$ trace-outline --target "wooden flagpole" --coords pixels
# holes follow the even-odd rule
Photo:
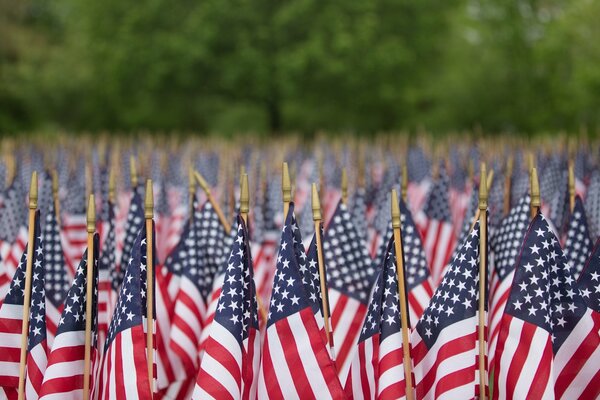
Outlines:
[[[568,181],[569,199],[570,211],[573,212],[575,205],[575,198],[576,194],[575,183],[575,178],[573,162],[571,161],[569,162],[568,175]]]
[[[312,211],[314,224],[317,253],[320,281],[321,297],[325,329],[326,336],[331,352],[332,359],[335,360],[335,356],[334,345],[330,323],[330,314],[328,298],[328,288],[326,282],[326,269],[323,256],[322,247],[321,228],[322,215],[320,202],[316,184],[312,182]]]
[[[284,225],[286,220],[289,209],[289,205],[292,200],[291,189],[291,185],[288,164],[287,162],[283,162],[282,169],[282,196],[284,205],[283,212],[283,223]]]
[[[37,172],[33,171],[31,179],[29,194],[29,220],[28,233],[27,258],[25,276],[24,301],[23,306],[21,341],[18,391],[18,400],[25,400],[25,382],[28,334],[29,328],[29,320],[31,296],[33,255],[34,251],[34,245],[35,215],[38,203],[38,185]]]
[[[214,199],[210,190],[207,183],[202,175],[198,171],[194,171],[194,175],[201,188],[202,188],[206,195],[208,200],[213,207],[221,223],[227,234],[229,234],[231,227],[230,225],[218,204]]]
[[[487,217],[488,195],[488,184],[486,176],[486,166],[483,162],[481,165],[479,195],[479,217],[480,251],[479,286],[479,312],[478,331],[479,353],[479,369],[480,399],[485,400],[486,396],[487,376],[487,371],[485,359],[485,348],[486,344],[485,331],[485,313],[487,265]],[[490,179],[493,179],[493,169],[491,173]]]
[[[147,325],[146,339],[147,359],[148,375],[150,386],[150,392],[154,394],[154,360],[153,339],[154,321],[153,317],[154,311],[154,285],[153,262],[153,218],[154,214],[153,210],[154,206],[153,189],[152,180],[148,179],[146,182],[145,205],[146,241],[147,246],[146,255],[146,273],[147,291],[146,295]]]
[[[92,316],[94,275],[93,272],[95,267],[94,262],[94,235],[96,228],[96,221],[95,202],[94,195],[90,193],[87,214],[87,264],[86,287],[86,314],[85,337],[84,366],[83,399],[88,400],[90,396],[91,342],[92,340]]]
[[[400,308],[401,325],[403,348],[403,360],[406,388],[406,394],[407,400],[413,400],[412,369],[411,365],[409,336],[408,315],[405,281],[404,276],[404,263],[402,246],[401,227],[401,218],[398,198],[395,188],[391,193],[391,207],[393,234],[395,247],[396,259],[396,267],[397,273]]]
[[[348,194],[348,180],[346,168],[342,168],[341,183],[341,200],[343,204],[347,204]]]
[[[531,203],[530,207],[531,211],[531,218],[533,219],[536,215],[540,208],[540,191],[537,170],[535,167],[532,167],[530,175],[530,181]]]
[[[116,178],[114,170],[111,169],[109,173],[109,183],[108,198],[110,202],[114,205],[116,200]]]

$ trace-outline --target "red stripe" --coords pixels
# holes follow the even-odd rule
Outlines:
[[[435,398],[439,398],[441,396],[445,393],[455,388],[469,384],[473,384],[475,379],[476,364],[474,363],[473,365],[463,369],[449,373],[439,379],[436,385],[435,390]]]
[[[289,368],[296,391],[300,396],[300,394],[309,398],[315,398],[315,396],[307,376],[298,352],[298,348],[287,319],[285,318],[275,323],[275,327],[280,340],[286,361],[287,366],[276,366],[279,368]],[[320,333],[318,331],[313,333],[318,337],[320,337]],[[312,310],[308,307],[304,310],[309,310],[312,317]],[[300,316],[302,316],[302,311],[300,311]],[[309,332],[309,337],[311,336]]]
[[[255,355],[254,346],[258,331],[254,328],[250,328],[247,341],[248,345],[247,353],[242,355],[243,359],[242,365],[243,371],[242,369],[243,389],[242,398],[246,399],[250,399],[250,392],[252,384],[256,371],[254,371],[253,363]],[[242,347],[242,351],[244,354],[244,350]]]
[[[331,394],[333,398],[343,398],[343,390],[337,376],[337,372],[335,365],[331,359],[325,346],[325,342],[320,339],[319,330],[311,308],[308,307],[300,311],[300,316],[306,329],[306,331],[310,340],[310,345],[320,367],[320,370]]]
[[[44,371],[41,370],[36,359],[30,350],[28,353],[26,364],[27,362],[27,377],[30,382],[36,393],[40,393],[45,369],[44,367]],[[47,355],[47,350],[46,341],[44,340],[39,344],[35,347],[41,347],[45,354]],[[41,360],[45,362],[47,360]]]
[[[115,379],[115,391],[117,399],[125,399],[124,377],[123,372],[123,358],[128,356],[126,352],[130,352],[134,349],[129,349],[123,348],[122,343],[122,339],[121,335],[124,333],[119,333],[114,339],[113,346],[115,346],[115,365],[113,366]],[[135,371],[128,371],[128,374],[134,374],[132,375],[127,375],[132,379],[136,379],[137,377]],[[107,390],[107,398],[109,398],[110,390]]]
[[[556,372],[560,373],[555,382],[555,394],[557,398],[561,397],[577,376],[595,350],[600,346],[600,338],[598,334],[600,330],[600,325],[594,320],[594,325],[584,340],[580,344],[562,370]]]
[[[345,338],[344,338],[340,347],[335,349],[338,350],[336,357],[336,365],[340,368],[343,366],[351,352],[351,350],[355,345],[355,339],[359,336],[367,309],[366,305],[360,304],[358,309],[349,327]],[[341,316],[342,312],[336,312],[338,309],[340,301],[345,298],[344,306],[347,301],[346,296],[341,295],[333,315],[339,322],[339,316]],[[334,321],[332,324],[334,332],[337,325]]]
[[[600,397],[600,367],[598,371],[594,376],[581,394],[579,399],[596,399]]]
[[[284,399],[277,377],[275,373],[275,368],[272,362],[268,342],[270,337],[266,336],[263,346],[262,371],[266,388],[269,398],[278,399]]]
[[[421,381],[416,387],[417,397],[421,398],[429,392],[438,379],[438,368],[443,361],[451,357],[470,351],[475,351],[476,331],[445,343],[438,350],[435,362],[426,373]],[[424,343],[422,340],[419,346]],[[422,348],[418,350],[422,352]]]
[[[378,376],[380,376],[388,370],[395,367],[403,365],[403,354],[402,349],[399,348],[392,351],[385,355],[379,362],[379,369]],[[405,379],[402,379],[389,386],[379,394],[379,399],[396,399],[404,397],[406,394],[406,383]]]
[[[530,345],[537,328],[533,325],[523,321],[523,326],[521,330],[517,348],[511,361],[508,370],[506,382],[508,393],[510,398],[514,397],[514,390],[529,353]]]
[[[549,383],[551,371],[551,366],[553,361],[553,357],[551,337],[548,335],[545,347],[551,351],[544,351],[541,359],[537,366],[537,368],[531,387],[530,387],[526,398],[529,399],[540,398],[544,395],[545,390]],[[555,383],[555,389],[557,387]]]
[[[238,362],[229,350],[211,336],[207,339],[206,353],[212,357],[220,364],[227,369],[227,370],[233,377],[238,384],[238,388],[241,381],[241,372],[239,368]]]
[[[216,399],[234,399],[231,395],[223,385],[214,377],[203,369],[201,368],[199,372],[196,384],[200,387],[211,396]]]

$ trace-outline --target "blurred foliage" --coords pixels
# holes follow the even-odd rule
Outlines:
[[[155,131],[184,130],[207,132],[347,131],[361,133],[389,130],[428,128],[439,132],[474,128],[495,132],[531,132],[588,129],[596,131],[600,116],[600,28],[595,19],[600,13],[600,2],[589,0],[458,0],[453,2],[428,0],[319,1],[315,0],[206,0],[202,2],[151,0],[133,2],[76,0],[52,2],[42,0],[0,1],[0,132],[47,129],[128,131],[146,129]]]

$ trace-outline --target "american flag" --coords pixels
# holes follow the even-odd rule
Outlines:
[[[434,283],[437,284],[442,277],[442,272],[452,254],[456,240],[450,210],[450,205],[448,196],[449,190],[449,182],[444,168],[440,165],[439,177],[431,187],[426,201],[423,210],[416,214],[415,221],[422,234],[426,256],[430,265],[431,275]]]
[[[62,214],[61,222],[62,226],[62,237],[64,254],[68,269],[70,279],[74,276],[75,268],[79,262],[79,258],[84,251],[87,245],[86,193],[85,174],[77,172],[72,174],[69,180],[68,191],[61,210]],[[79,171],[84,171],[84,166],[82,161]]]
[[[591,239],[588,227],[586,215],[581,198],[576,195],[574,208],[569,217],[564,252],[569,264],[572,269],[572,273],[575,279],[578,278],[593,248],[593,243]]]
[[[118,292],[123,280],[129,260],[129,258],[132,253],[133,246],[139,232],[142,228],[144,224],[144,211],[142,195],[142,186],[134,189],[129,208],[125,225],[126,228],[122,251],[121,261],[117,268],[112,271],[116,274],[112,277],[113,291]]]
[[[522,245],[510,294],[502,319],[494,366],[494,398],[579,398],[588,385],[594,385],[597,391],[600,386],[593,378],[598,372],[597,359],[600,343],[598,328],[593,322],[592,312],[576,289],[575,282],[557,239],[545,218],[539,212],[531,223]]]
[[[55,336],[63,308],[63,302],[70,286],[70,282],[68,270],[65,260],[61,243],[60,230],[53,202],[50,202],[42,233],[44,251],[45,273],[45,283],[47,304],[46,313],[46,322],[48,330],[48,347],[52,348],[53,341]]]
[[[116,304],[117,296],[117,292],[114,288],[113,279],[117,277],[116,266],[116,241],[114,204],[108,200],[106,204],[107,214],[104,223],[106,228],[105,237],[101,251],[98,266],[99,283],[98,284],[98,339],[99,343],[98,347],[102,350],[104,346],[113,310]]]
[[[189,236],[193,223],[193,213],[185,225],[179,241],[167,257],[164,264],[158,266],[156,277],[157,290],[156,295],[156,301],[159,312],[157,314],[157,352],[159,359],[157,363],[158,370],[157,383],[160,394],[164,393],[167,398],[177,398],[178,394],[173,392],[187,391],[188,385],[183,385],[179,383],[174,384],[177,376],[184,376],[183,366],[178,355],[169,349],[171,326],[175,305],[175,301],[179,290],[182,272],[188,266],[188,248],[193,247],[193,237]],[[176,390],[175,386],[187,386]],[[194,200],[194,207],[197,205]]]
[[[142,224],[142,228],[133,243],[131,256],[126,269],[123,282],[109,328],[104,350],[103,360],[94,397],[101,400],[116,399],[151,399],[154,383],[149,380],[148,373],[146,340],[147,324],[147,273],[146,264],[147,260],[146,229]]]
[[[490,297],[489,332],[489,348],[490,366],[494,366],[495,350],[498,340],[502,315],[507,302],[513,280],[515,264],[520,248],[530,220],[530,198],[526,194],[502,221],[498,231],[490,234],[490,244],[492,252],[491,260]]]
[[[585,207],[588,215],[588,221],[591,232],[594,238],[600,236],[600,171],[596,170],[592,174],[586,195]]]
[[[15,182],[4,191],[4,201],[0,213],[0,306],[9,288],[12,276],[14,275],[28,239],[28,232],[26,224],[26,214],[22,211],[26,210],[23,193],[19,184]]]
[[[334,343],[337,343],[336,354],[336,363],[339,373],[339,377],[343,381],[346,377],[367,309],[368,299],[370,293],[374,272],[362,235],[358,233],[354,224],[355,219],[351,216],[345,204],[340,201],[323,238],[323,248],[329,286],[329,295]]]
[[[257,380],[260,361],[260,336],[258,326],[256,291],[253,278],[252,260],[246,226],[242,219],[238,217],[237,237],[232,246],[222,290],[213,321],[209,328],[209,336],[206,341],[192,398],[197,399],[213,398],[252,399],[256,398]]]
[[[411,335],[412,353],[414,368],[416,395],[418,399],[451,398],[475,398],[478,394],[478,344],[479,270],[479,222],[477,222],[455,255],[440,285],[436,290],[431,302],[424,312]]]
[[[186,264],[182,271],[180,287],[175,303],[174,315],[172,320],[170,342],[169,346],[181,359],[186,373],[194,375],[197,371],[198,365],[198,358],[202,331],[210,322],[208,318],[214,317],[214,312],[207,311],[207,300],[211,290],[214,276],[217,270],[226,257],[226,249],[224,245],[226,234],[213,207],[210,202],[206,202],[201,210],[195,212],[193,224],[190,228],[188,240],[186,244],[187,250],[183,260]]]
[[[392,236],[389,241],[381,262],[372,295],[369,303],[368,312],[361,331],[356,352],[353,357],[345,387],[347,397],[353,399],[401,399],[406,397],[406,384],[403,365],[403,353],[400,310],[394,241]]]
[[[32,246],[34,252],[31,275],[32,279],[26,366],[26,383],[25,390],[26,398],[37,399],[41,386],[47,363],[47,333],[45,313],[44,258],[40,225],[40,216],[38,210],[35,215],[34,230],[34,242]],[[18,388],[22,325],[26,266],[27,262],[27,250],[25,250],[11,283],[10,287],[0,311],[0,366],[0,386],[5,393],[0,392],[7,398],[16,398]]]
[[[83,254],[72,285],[69,290],[65,302],[65,306],[60,318],[55,340],[48,358],[48,364],[44,377],[40,395],[40,399],[50,400],[58,398],[75,400],[83,398],[84,363],[85,357],[85,341],[87,293],[87,249]],[[100,358],[98,348],[97,333],[98,269],[93,267],[92,309],[90,375],[90,388],[93,388]],[[97,265],[99,240],[97,233],[94,237],[94,264]]]
[[[405,269],[406,285],[408,293],[408,300],[409,320],[413,329],[427,306],[433,294],[433,290],[435,286],[431,278],[419,232],[410,212],[404,201],[400,198],[401,226],[402,241],[405,263]],[[389,238],[393,235],[392,225],[390,221],[384,237]],[[387,250],[385,243],[378,251],[379,257],[383,258]]]
[[[262,399],[280,398],[343,398],[343,392],[334,363],[331,359],[325,342],[322,338],[312,307],[315,301],[309,298],[298,263],[297,249],[294,245],[297,228],[292,229],[293,204],[291,204],[282,233],[277,262],[277,267],[270,304],[263,348],[258,387],[258,397]]]

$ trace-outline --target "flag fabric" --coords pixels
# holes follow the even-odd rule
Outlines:
[[[4,192],[4,198],[2,207],[0,210],[0,306],[6,295],[22,254],[25,251],[28,238],[28,230],[26,224],[26,218],[23,192],[18,182],[13,182]]]
[[[600,336],[592,316],[592,310],[588,308],[583,298],[576,290],[575,283],[558,241],[545,217],[539,212],[532,221],[526,234],[516,266],[514,280],[502,319],[494,366],[494,398],[579,398],[591,384],[597,391],[600,386],[593,378],[598,374],[597,358],[600,353]]]
[[[140,186],[134,189],[129,208],[125,225],[125,236],[123,240],[123,244],[120,264],[117,266],[118,268],[114,270],[113,283],[113,291],[118,292],[123,280],[129,262],[129,258],[132,253],[132,248],[137,237],[144,224],[144,208],[142,194],[142,187]]]
[[[242,218],[238,216],[237,238],[232,244],[222,290],[214,318],[209,328],[209,336],[206,341],[192,398],[198,400],[208,398],[252,399],[256,398],[258,372],[260,363],[260,335],[258,327],[258,318],[256,292],[253,277],[252,259],[249,245],[247,228]]]
[[[186,373],[195,375],[197,371],[199,351],[202,331],[208,323],[207,308],[207,299],[210,293],[213,277],[226,256],[225,239],[226,234],[213,207],[210,202],[206,202],[201,210],[197,211],[192,225],[189,232],[189,246],[185,255],[187,265],[183,268],[179,291],[175,303],[174,314],[171,327],[170,348],[180,357]]]
[[[75,269],[79,262],[79,258],[84,251],[87,245],[87,225],[86,208],[87,204],[86,191],[85,174],[77,172],[71,174],[66,197],[62,205],[62,216],[61,220],[62,228],[62,241],[65,259],[69,273],[69,279],[72,279],[75,273]],[[77,171],[84,171],[85,167],[82,161],[78,167]]]
[[[45,223],[42,232],[44,250],[46,301],[46,323],[48,331],[48,347],[52,348],[53,339],[56,334],[57,329],[63,308],[63,301],[64,301],[70,286],[70,280],[61,242],[60,230],[53,202],[49,202],[48,213],[45,218]]]
[[[490,280],[490,298],[489,329],[490,333],[488,339],[489,346],[490,368],[494,365],[495,353],[502,315],[508,299],[514,276],[515,263],[519,253],[523,238],[528,228],[530,217],[530,198],[526,194],[502,221],[498,230],[490,234],[491,257]]]
[[[71,399],[75,400],[83,398],[83,392],[85,349],[85,341],[87,294],[87,269],[93,267],[92,310],[90,366],[90,388],[93,390],[97,370],[99,366],[100,356],[98,349],[98,306],[98,269],[94,267],[97,265],[99,240],[97,233],[94,237],[94,252],[93,259],[94,265],[88,267],[87,260],[88,249],[83,254],[72,285],[69,290],[65,302],[65,306],[60,318],[56,336],[49,357],[40,395],[40,399],[46,400],[59,399]]]
[[[572,270],[573,277],[577,278],[581,272],[593,248],[593,243],[590,236],[587,221],[586,213],[581,198],[576,195],[574,210],[570,213],[567,230],[564,253]]]
[[[479,269],[479,222],[477,222],[464,242],[460,246],[433,298],[416,325],[411,337],[416,393],[416,397],[420,399],[454,398],[469,399],[477,397],[479,393],[478,354],[478,345]]]
[[[350,214],[345,204],[340,201],[323,238],[323,249],[328,281],[333,339],[336,344],[336,363],[341,381],[345,380],[366,313],[374,272],[368,252],[362,235],[358,233],[354,223],[355,219]]]
[[[108,200],[106,204],[107,210],[106,220],[104,222],[106,228],[105,236],[98,263],[98,331],[98,347],[101,352],[103,351],[113,310],[116,305],[117,296],[118,292],[114,289],[116,285],[113,281],[117,277],[116,264],[116,240],[114,204]]]
[[[585,207],[588,215],[589,226],[593,237],[600,237],[600,171],[597,170],[592,173],[586,195]]]
[[[426,201],[422,211],[416,214],[415,221],[421,232],[426,256],[429,262],[433,282],[437,284],[442,277],[442,272],[450,257],[456,240],[452,220],[448,195],[449,191],[449,181],[444,168],[440,165],[439,177],[431,187]]]
[[[369,303],[367,315],[362,327],[357,348],[353,356],[345,387],[346,396],[351,399],[401,399],[406,398],[406,383],[404,373],[401,322],[396,262],[396,256],[393,236],[389,241],[381,262],[373,291]]]
[[[119,297],[112,318],[105,345],[102,365],[99,374],[99,380],[93,397],[101,400],[142,399],[152,398],[154,383],[150,381],[148,374],[146,338],[147,326],[147,245],[146,241],[147,235],[145,224],[142,228],[133,243],[131,257],[125,272],[123,283],[119,293]],[[154,366],[154,375],[157,370]]]
[[[26,375],[25,394],[27,399],[38,399],[47,362],[47,334],[45,309],[46,309],[43,244],[41,236],[39,211],[36,211],[34,223],[34,242],[32,248],[34,252],[32,263],[31,280],[31,296],[29,320],[29,328],[27,344]],[[27,259],[27,245],[0,311],[0,375],[0,386],[5,393],[0,392],[7,398],[16,398],[18,388],[22,322],[25,291],[25,282]]]
[[[291,204],[283,229],[277,261],[277,266],[269,310],[263,345],[258,387],[258,399],[303,398],[336,399],[344,397],[343,390],[337,376],[337,372],[318,327],[312,307],[314,301],[309,298],[299,265],[294,244],[296,227],[292,224],[293,204]]]

